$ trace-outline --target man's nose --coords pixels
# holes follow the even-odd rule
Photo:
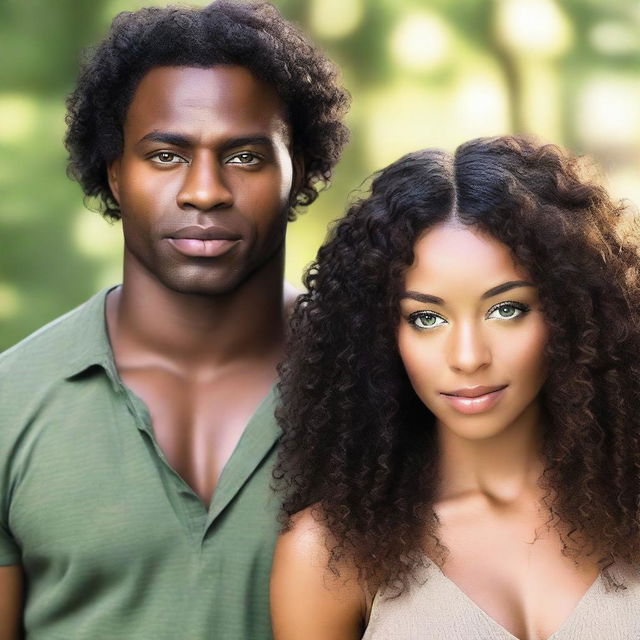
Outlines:
[[[177,202],[180,208],[184,209],[191,208],[203,211],[229,207],[233,202],[233,195],[225,180],[224,171],[212,153],[205,156],[198,156],[193,159],[187,169],[183,184],[177,196]]]
[[[491,361],[491,350],[482,328],[474,323],[463,323],[456,326],[449,336],[448,353],[448,360],[451,368],[462,373],[470,374],[489,365]]]

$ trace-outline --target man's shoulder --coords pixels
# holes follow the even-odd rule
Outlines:
[[[0,354],[0,389],[20,381],[24,376],[33,382],[35,378],[43,379],[59,372],[67,366],[71,355],[82,347],[83,335],[87,328],[86,323],[90,315],[95,315],[95,308],[106,295],[106,291],[102,291],[75,308],[50,322]]]

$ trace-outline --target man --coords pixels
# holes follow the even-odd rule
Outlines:
[[[273,417],[274,383],[293,292],[283,285],[285,229],[295,207],[313,202],[316,182],[327,182],[348,136],[341,121],[349,100],[336,83],[335,68],[269,5],[220,0],[203,9],[153,8],[117,16],[107,37],[86,64],[67,106],[69,169],[88,195],[101,199],[105,216],[122,219],[124,240],[124,284],[101,293],[0,356],[0,639],[26,636],[45,640],[143,638],[247,640],[270,637],[268,584],[278,505],[269,488],[272,458],[279,433]]]

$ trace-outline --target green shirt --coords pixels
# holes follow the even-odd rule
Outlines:
[[[149,413],[143,402],[124,386],[116,370],[104,320],[105,290],[77,309],[50,324],[0,356],[0,565],[22,564],[28,581],[24,619],[29,640],[172,639],[258,640],[271,638],[268,598],[268,583],[277,529],[278,500],[270,490],[271,472],[279,431],[273,416],[274,394],[272,390],[251,419],[221,475],[209,510],[170,466],[154,438]]]

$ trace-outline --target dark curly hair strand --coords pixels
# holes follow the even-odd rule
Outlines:
[[[348,138],[348,131],[342,121],[349,104],[349,96],[337,83],[337,68],[268,3],[249,3],[236,0],[219,0],[202,9],[173,6],[120,13],[113,21],[109,34],[87,59],[80,73],[76,89],[68,98],[66,146],[69,152],[68,175],[80,182],[87,196],[98,197],[105,217],[118,220],[121,213],[107,182],[107,167],[122,151],[125,114],[140,80],[151,68],[159,66],[188,66],[207,67],[219,64],[234,64],[247,68],[257,77],[275,88],[286,106],[293,134],[293,150],[303,158],[305,175],[297,192],[293,194],[289,218],[295,219],[294,207],[310,205],[318,196],[318,185],[327,184]]]
[[[279,420],[284,433],[274,475],[276,487],[284,492],[283,521],[288,525],[293,514],[311,505],[333,540],[330,566],[335,572],[345,558],[354,563],[365,583],[404,588],[407,578],[427,554],[438,560],[446,551],[437,538],[438,523],[433,508],[436,493],[438,452],[433,417],[415,394],[402,365],[395,338],[399,317],[399,299],[406,270],[413,261],[413,246],[420,235],[438,223],[452,220],[481,230],[508,246],[538,287],[550,336],[546,348],[549,374],[541,395],[547,419],[543,449],[545,469],[542,480],[551,522],[562,523],[564,552],[573,557],[596,550],[604,567],[615,558],[640,563],[640,271],[637,236],[631,225],[626,236],[619,231],[625,208],[611,200],[604,189],[581,176],[579,161],[551,145],[541,145],[523,136],[473,140],[459,147],[453,156],[433,149],[409,154],[374,176],[370,196],[354,203],[337,224],[305,276],[308,292],[299,299],[293,317],[289,352],[281,370]]]

